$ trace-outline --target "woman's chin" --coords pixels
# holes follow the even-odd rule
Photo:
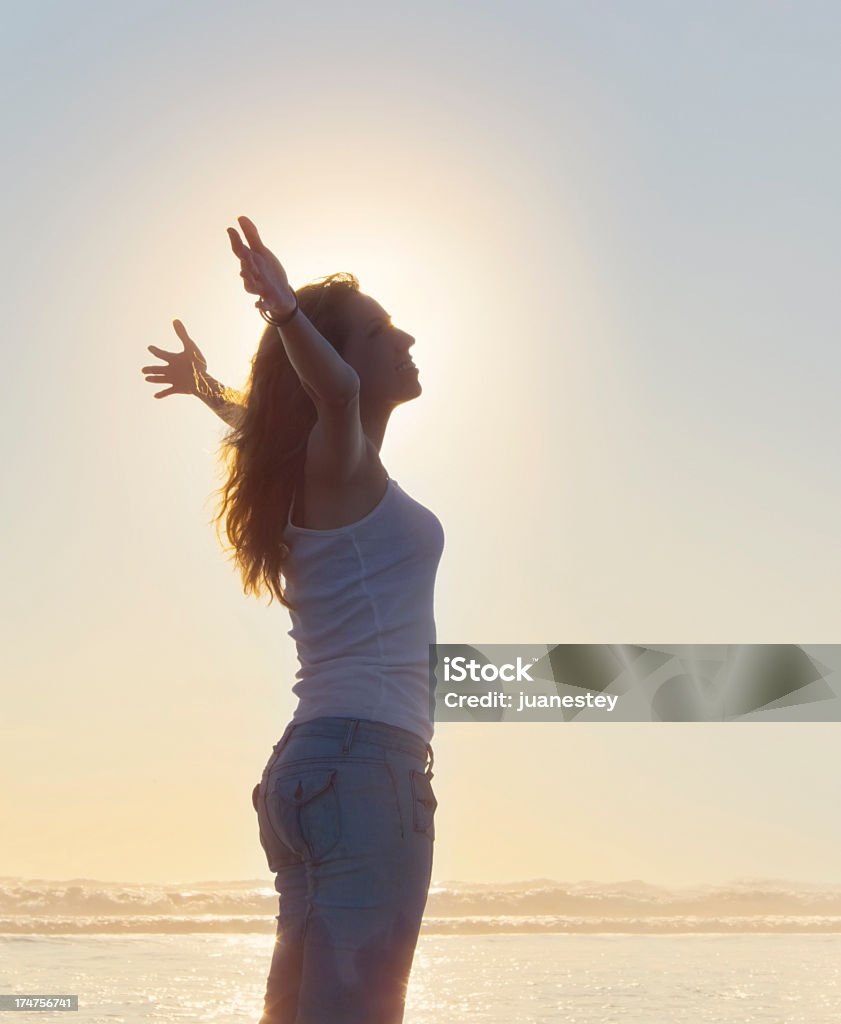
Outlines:
[[[399,405],[413,400],[421,396],[423,390],[420,382],[416,380],[412,387],[404,389],[404,391],[399,400]]]

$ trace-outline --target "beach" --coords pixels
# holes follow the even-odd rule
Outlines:
[[[744,1024],[748,1021],[829,1024],[841,1018],[841,888],[761,879],[676,889],[633,880],[609,884],[535,879],[517,883],[433,882],[410,981],[405,1024],[478,1021],[490,1024],[610,1024],[621,1021]],[[259,1016],[274,936],[277,895],[265,880],[155,884],[103,882],[87,878],[60,881],[0,877],[0,992],[79,996],[78,1024],[137,1024],[199,1020],[224,1024],[254,1023]]]
[[[420,937],[408,994],[405,1024],[454,1024],[459,1021],[492,1024],[610,1024],[614,1022],[744,1024],[748,1021],[835,1024],[841,1015],[841,935],[557,935],[500,934]],[[253,1024],[258,1019],[272,944],[272,936],[217,934],[146,934],[130,935],[0,936],[0,983],[3,991],[79,995],[78,1024],[143,1024],[198,1020],[220,1024]]]

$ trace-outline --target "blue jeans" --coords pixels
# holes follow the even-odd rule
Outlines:
[[[406,991],[432,873],[436,798],[431,787],[433,748],[412,732],[381,722],[341,717],[324,717],[287,727],[251,796],[259,822],[259,836],[280,897],[276,938],[260,1024],[399,1024],[403,1021]]]

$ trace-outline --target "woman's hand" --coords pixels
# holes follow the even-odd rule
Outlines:
[[[154,355],[166,362],[166,366],[147,366],[142,368],[146,381],[170,385],[168,390],[157,392],[154,397],[159,398],[174,394],[185,394],[201,397],[206,388],[206,360],[195,342],[189,337],[182,322],[177,319],[172,322],[175,331],[183,345],[183,352],[169,352],[152,345],[148,345],[148,350]]]
[[[227,228],[233,252],[240,259],[241,267],[240,275],[243,279],[245,291],[261,296],[254,304],[259,309],[273,312],[282,317],[293,312],[296,304],[295,292],[290,286],[285,270],[279,261],[261,241],[256,227],[247,217],[241,216],[238,220],[248,245],[244,244],[235,228]]]

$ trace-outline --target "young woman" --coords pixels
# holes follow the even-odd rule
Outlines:
[[[353,274],[336,274],[293,291],[280,261],[264,246],[252,221],[240,217],[245,243],[235,228],[227,229],[246,291],[259,296],[255,304],[269,324],[261,337],[244,397],[228,390],[207,374],[205,360],[179,320],[173,323],[185,350],[176,354],[149,346],[167,365],[143,367],[148,380],[171,385],[154,397],[177,393],[197,394],[232,426],[223,443],[228,468],[216,524],[223,520],[246,593],[274,595],[289,611],[300,664],[292,689],[299,701],[253,792],[261,842],[280,897],[276,940],[260,1024],[399,1024],[403,1019],[406,990],[431,878],[437,800],[432,788],[434,692],[430,684],[429,647],[436,639],[432,593],[445,538],[438,517],[410,497],[388,473],[379,456],[391,411],[421,394],[418,371],[408,353],[415,339],[395,326],[381,305],[361,292]]]

